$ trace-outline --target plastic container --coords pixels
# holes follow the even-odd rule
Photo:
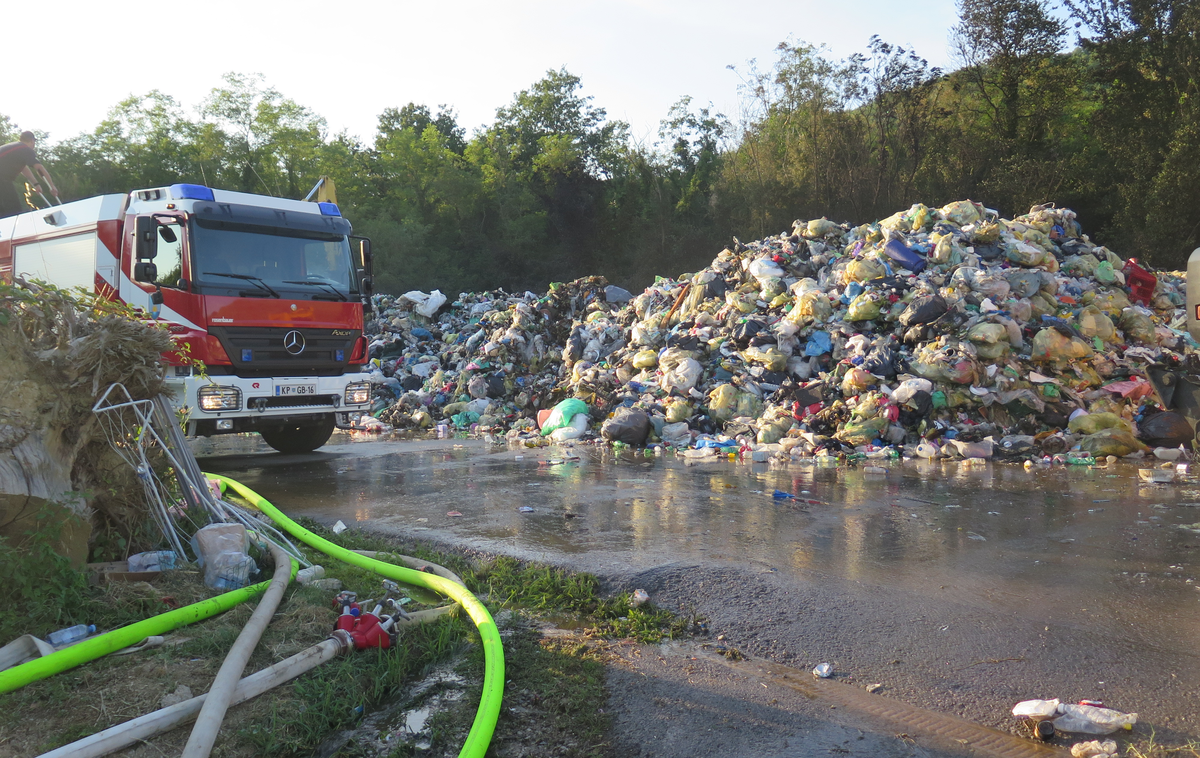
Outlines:
[[[56,647],[62,647],[82,640],[95,633],[96,629],[95,625],[89,625],[80,624],[60,630],[51,633],[47,639],[50,643]]]
[[[1125,275],[1127,285],[1130,291],[1130,299],[1140,304],[1147,305],[1151,302],[1157,283],[1157,277],[1144,269],[1137,263],[1135,258],[1129,258],[1122,270]]]
[[[926,267],[926,259],[899,240],[892,239],[887,242],[883,249],[884,254],[890,259],[914,273],[918,273]]]

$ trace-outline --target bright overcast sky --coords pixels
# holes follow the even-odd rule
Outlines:
[[[453,107],[467,132],[493,121],[495,111],[550,70],[564,66],[582,80],[583,91],[612,118],[629,121],[634,137],[651,141],[670,105],[684,95],[735,116],[738,75],[726,68],[730,63],[744,70],[750,58],[769,68],[777,44],[786,39],[827,45],[834,59],[864,51],[872,33],[915,51],[934,65],[952,69],[947,40],[956,19],[954,0],[747,0],[720,2],[716,0],[548,0],[431,2],[346,0],[272,2],[249,0],[159,4],[112,4],[86,0],[47,0],[36,4],[37,14],[15,22],[21,31],[19,73],[5,77],[0,110],[22,128],[45,130],[54,142],[94,129],[112,106],[125,97],[157,89],[171,95],[191,112],[225,72],[262,73],[267,84],[326,118],[331,132],[344,130],[369,140],[382,109],[412,102]]]

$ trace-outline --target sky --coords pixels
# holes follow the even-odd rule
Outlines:
[[[46,131],[52,143],[94,130],[110,109],[124,98],[157,89],[179,100],[190,115],[225,72],[261,73],[266,84],[325,118],[331,134],[344,131],[370,141],[382,110],[411,103],[452,106],[467,134],[492,122],[496,111],[551,70],[564,67],[582,80],[582,93],[612,118],[629,122],[633,138],[651,144],[670,106],[685,94],[734,118],[737,114],[738,69],[744,73],[751,58],[768,69],[782,40],[827,46],[832,59],[864,51],[871,35],[914,50],[936,67],[954,68],[948,44],[949,30],[957,22],[954,0],[723,0],[542,0],[419,2],[404,0],[272,0],[208,0],[204,3],[115,5],[87,0],[43,0],[24,40],[36,42],[21,55],[21,75],[9,75],[0,90],[0,112],[21,128]]]

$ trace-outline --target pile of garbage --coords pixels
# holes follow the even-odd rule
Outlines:
[[[1161,391],[1174,375],[1200,373],[1197,345],[1187,333],[1184,274],[1153,271],[1088,240],[1071,210],[1042,205],[1010,221],[970,200],[933,208],[919,204],[876,223],[853,227],[823,219],[799,221],[779,236],[729,246],[702,271],[657,280],[636,297],[596,276],[552,286],[546,294],[464,293],[451,303],[441,292],[375,296],[375,317],[368,327],[378,397],[366,427],[505,431],[512,437],[595,438],[636,446],[661,443],[703,458],[732,448],[793,456],[832,455],[1037,458],[1077,451],[1076,458],[1123,456],[1192,443],[1193,429]]]

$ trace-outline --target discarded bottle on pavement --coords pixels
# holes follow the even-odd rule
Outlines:
[[[83,639],[96,632],[96,625],[89,625],[80,624],[53,632],[48,637],[48,641],[56,647],[60,647],[71,644]]]

